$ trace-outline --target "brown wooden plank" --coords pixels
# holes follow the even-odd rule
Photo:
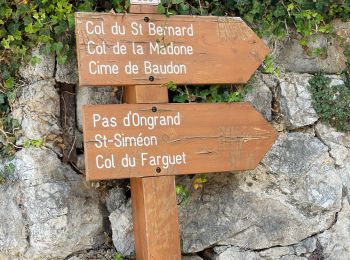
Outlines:
[[[132,203],[135,244],[137,260],[161,260],[166,259],[181,260],[180,240],[178,214],[177,210],[176,199],[175,176],[161,176],[159,177],[137,178],[131,178]],[[158,86],[150,86],[147,90],[146,86],[139,85],[126,88],[125,96],[128,103],[148,103],[152,101],[155,103],[163,103],[168,101],[168,93],[166,89]],[[134,12],[143,12],[140,10],[134,10]],[[156,12],[151,10],[148,12]]]
[[[157,85],[138,85],[134,86],[125,88],[124,102],[129,104],[138,103],[167,103],[168,101],[168,90],[166,87]]]
[[[255,168],[276,139],[276,132],[254,108],[248,103],[219,103],[215,104],[159,104],[107,105],[87,106],[83,107],[84,129],[84,139],[87,180],[115,179],[147,176],[192,174],[196,173],[247,170]],[[135,118],[135,122],[126,127],[123,122],[128,123],[126,117]],[[115,120],[116,127],[107,126],[108,119],[110,123]],[[169,125],[160,125],[161,120],[169,120]],[[131,164],[127,164],[127,160],[126,155],[130,158]],[[157,120],[156,126],[151,120]],[[135,138],[140,137],[138,143]],[[121,137],[132,137],[125,139]],[[143,122],[141,127],[139,122]]]
[[[176,199],[175,184],[175,180],[174,176],[163,176],[161,177],[131,178],[132,199],[133,217],[136,252],[137,260],[181,260],[179,226]]]
[[[131,5],[129,9],[129,12],[132,13],[146,14],[155,13],[157,12],[157,6],[143,5]]]
[[[131,178],[131,192],[132,198],[133,220],[136,254],[137,260],[161,260],[165,259],[174,260],[180,260],[181,256],[180,237],[178,215],[176,197],[175,176],[158,176],[160,177]],[[168,93],[164,87],[156,86],[130,86],[127,90],[124,96],[129,103],[148,103],[151,101],[165,103],[168,99]]]
[[[162,15],[152,14],[143,15],[137,14],[84,13],[76,13],[76,26],[79,79],[81,86],[89,86],[159,84],[165,84],[172,81],[178,84],[207,84],[246,83],[264,59],[268,52],[268,48],[249,27],[245,24],[241,18],[234,17],[194,16],[175,16],[168,18]],[[130,70],[132,64],[134,71]]]

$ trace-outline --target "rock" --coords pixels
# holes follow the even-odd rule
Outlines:
[[[304,240],[297,244],[298,245],[293,246],[296,254],[297,255],[299,256],[309,254],[315,251],[316,249],[316,243],[317,241],[315,237],[311,237]]]
[[[307,87],[309,84],[310,75],[304,74],[300,75],[300,74],[287,73],[280,81],[280,101],[281,111],[283,115],[287,128],[294,129],[306,126],[311,125],[317,121],[318,117],[312,105],[312,99]]]
[[[40,47],[38,47],[32,50],[31,56],[39,57],[40,61],[36,64],[31,64],[30,62],[25,64],[22,64],[19,69],[19,73],[22,78],[27,82],[29,83],[33,83],[42,80],[48,80],[54,77],[55,63],[55,57],[54,53],[47,55],[40,53]]]
[[[343,78],[337,75],[328,75],[330,76],[326,76],[331,79],[330,85],[331,87],[339,85],[344,85],[344,81]]]
[[[21,257],[27,249],[28,245],[26,228],[22,214],[19,195],[21,191],[17,185],[10,184],[9,186],[0,185],[0,228],[0,259],[16,259],[15,256]]]
[[[329,145],[330,149],[330,156],[335,159],[335,164],[339,166],[343,166],[345,161],[349,154],[349,150],[345,147],[341,145],[333,143],[332,143]]]
[[[318,137],[327,145],[333,143],[341,145],[345,147],[350,148],[350,133],[345,133],[339,132],[334,128],[325,123],[319,122],[315,125],[315,130]]]
[[[307,53],[299,43],[300,38],[292,38],[284,43],[283,46],[276,55],[276,63],[283,67],[286,71],[290,71],[300,73],[315,73],[321,71],[330,74],[334,74],[338,73],[344,69],[346,59],[343,53],[343,49],[341,46],[341,41],[336,40],[336,37],[332,38],[323,34],[317,34],[310,37],[308,41],[308,50],[320,50],[322,54],[318,55]]]
[[[73,132],[75,132],[76,142],[76,148],[79,149],[83,149],[83,134],[79,131],[77,129]]]
[[[259,255],[264,258],[271,259],[277,259],[283,256],[285,256],[294,255],[295,253],[294,249],[291,247],[272,247],[274,248],[267,249],[259,252]]]
[[[135,253],[134,242],[133,229],[131,209],[131,202],[129,199],[129,202],[122,205],[110,214],[109,219],[111,223],[112,231],[112,235],[113,243],[117,251],[121,253],[124,256],[129,256]]]
[[[231,260],[235,259],[244,260],[259,260],[261,259],[257,253],[253,252],[245,251],[239,248],[235,247],[231,247],[221,252],[220,247],[219,250],[220,253],[213,259],[216,260]],[[218,250],[218,248],[214,248],[214,251]]]
[[[327,230],[323,233],[318,236],[318,240],[323,248],[323,254],[325,259],[334,260],[348,260],[350,255],[350,241],[349,237],[350,227],[350,208],[348,200],[344,200],[343,205],[341,212],[339,212],[337,221],[331,229]]]
[[[54,80],[42,80],[24,87],[21,91],[19,98],[14,104],[12,114],[14,118],[18,120],[22,128],[23,138],[26,139],[39,139],[49,135],[60,135],[60,122],[59,118],[60,100],[59,96],[54,86]]]
[[[337,36],[342,37],[340,38],[346,42],[343,43],[350,44],[350,21],[343,21],[340,19],[335,19],[333,22],[333,28],[334,32]]]
[[[85,159],[84,154],[80,154],[78,155],[77,156],[77,160],[76,165],[79,170],[84,171],[85,171]]]
[[[113,260],[117,259],[116,256],[118,253],[114,250],[116,249],[101,248],[96,249],[83,251],[80,251],[75,254],[72,256],[67,257],[65,260],[88,260],[86,259],[93,260],[101,260],[99,259],[107,260]]]
[[[283,256],[278,259],[281,260],[309,260],[309,259],[305,257],[301,257],[293,255],[289,255],[287,256]]]
[[[83,128],[82,126],[83,122],[82,115],[82,106],[84,105],[95,104],[114,104],[119,103],[119,101],[115,95],[114,90],[114,89],[109,87],[99,88],[77,87],[77,114],[76,112],[77,120],[77,126],[79,130],[79,131],[83,132]]]
[[[182,260],[202,260],[204,259],[196,255],[193,256],[182,256]]]
[[[329,148],[331,157],[334,158],[336,166],[337,165],[343,167],[345,163],[346,159],[350,154],[350,134],[348,133],[341,133],[337,131],[336,130],[336,129],[324,123],[320,122],[316,124],[315,129],[317,135]]]
[[[241,260],[254,260],[252,259],[260,260],[264,259],[269,260],[275,259],[284,260],[305,260],[309,259],[305,257],[296,256],[293,247],[275,247],[261,251],[257,252],[248,251],[241,248],[235,247],[228,247],[222,246],[220,247],[215,247],[214,250],[218,255],[213,258],[216,260],[230,260],[234,259]]]
[[[323,143],[316,138],[308,134],[300,133],[291,133],[287,135],[281,135],[270,151],[265,157],[262,162],[267,167],[268,171],[284,176],[295,177],[294,181],[298,182],[302,180],[301,185],[307,184],[307,190],[297,186],[289,185],[289,188],[296,188],[291,191],[293,195],[293,199],[297,200],[294,206],[302,207],[318,207],[334,211],[339,208],[342,189],[341,181],[333,164],[331,159],[328,154],[328,149]]]
[[[186,253],[198,252],[214,244],[234,246],[251,250],[258,250],[275,246],[287,246],[298,242],[316,233],[327,229],[334,220],[334,216],[341,206],[342,188],[342,183],[334,166],[333,161],[329,156],[327,147],[314,136],[303,133],[292,133],[281,135],[263,161],[263,164],[253,171],[233,174],[223,174],[209,175],[207,184],[201,192],[191,192],[188,204],[180,208],[180,221],[182,230],[183,250]],[[180,183],[190,190],[192,179],[184,178]]]
[[[272,94],[269,88],[263,80],[263,76],[258,74],[257,74],[255,79],[253,82],[253,88],[252,92],[250,92],[245,96],[244,101],[249,102],[251,102],[254,107],[263,115],[266,120],[270,121],[272,120],[271,109],[272,98]]]
[[[74,57],[70,57],[65,64],[59,64],[57,61],[57,65],[55,77],[56,81],[58,82],[70,84],[77,84],[78,82],[78,71],[77,60],[75,56]]]
[[[350,155],[344,160],[344,164],[343,167],[339,168],[337,174],[338,172],[338,177],[339,175],[342,180],[344,189],[344,192],[347,197],[349,202],[350,202]]]
[[[29,246],[24,255],[26,259],[50,259],[57,258],[62,259],[77,251],[97,247],[103,243],[103,218],[97,192],[88,186],[82,176],[78,175],[67,166],[61,163],[53,151],[43,148],[28,148],[17,152],[14,163],[16,167],[15,176],[19,183],[21,204],[25,213],[22,218],[25,222],[28,233]]]
[[[306,171],[308,171],[317,159],[321,156],[327,156],[328,148],[320,141],[312,136],[308,134],[300,133],[291,133],[289,134],[281,134],[273,146],[270,150],[265,157],[262,162],[271,172],[285,175],[290,176],[300,176],[304,175]]]
[[[110,190],[109,189],[106,199],[106,205],[109,212],[112,212],[118,209],[123,205],[125,204],[127,200],[124,189],[119,187],[117,187]]]

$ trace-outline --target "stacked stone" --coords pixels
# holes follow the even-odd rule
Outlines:
[[[184,185],[190,192],[188,203],[179,207],[184,259],[215,259],[219,260],[270,259],[296,260],[307,259],[350,259],[350,133],[341,133],[320,120],[312,106],[311,96],[308,90],[308,81],[314,72],[323,71],[329,74],[334,85],[342,83],[342,79],[335,74],[343,69],[345,60],[341,44],[335,39],[316,34],[311,46],[327,50],[326,57],[308,57],[295,38],[279,44],[273,54],[282,71],[279,76],[257,73],[253,85],[253,90],[246,97],[280,133],[278,139],[258,167],[252,171],[237,173],[210,174],[203,190],[193,190],[191,177],[181,176],[177,183]],[[124,256],[133,255],[134,249],[131,204],[124,186],[112,182],[104,192],[100,192],[87,183],[82,176],[61,162],[59,146],[52,142],[41,148],[25,148],[17,153],[13,162],[17,169],[7,185],[0,186],[0,246],[0,259],[85,259],[102,254],[108,260],[114,249]],[[27,139],[37,139],[46,136],[60,136],[59,110],[60,102],[55,83],[77,84],[77,72],[75,60],[64,66],[56,64],[54,56],[42,56],[40,64],[23,66],[20,73],[25,83],[14,106],[13,116],[19,120],[22,127],[19,143]],[[77,133],[78,147],[82,148],[82,123],[81,106],[87,104],[119,103],[112,88],[77,88]],[[335,32],[346,39],[350,38],[350,23],[335,21]],[[114,248],[107,250],[109,229],[111,230]],[[78,167],[84,171],[83,155],[79,155]],[[101,248],[103,253],[90,253]],[[105,224],[108,217],[109,224]]]
[[[13,117],[19,121],[22,130],[18,138],[18,145],[22,144],[27,140],[50,138],[42,148],[24,148],[17,152],[12,162],[15,166],[15,173],[9,177],[7,184],[0,186],[0,259],[64,259],[68,256],[77,252],[101,246],[104,242],[104,222],[103,209],[98,192],[69,166],[62,163],[60,159],[61,154],[59,144],[61,131],[60,122],[60,97],[56,88],[56,82],[61,80],[60,69],[55,69],[56,65],[55,56],[45,56],[40,54],[38,50],[34,50],[33,54],[39,57],[41,61],[35,65],[28,64],[21,67],[19,72],[23,81],[23,86],[19,91],[17,100],[13,107]],[[71,68],[75,76],[76,69]]]

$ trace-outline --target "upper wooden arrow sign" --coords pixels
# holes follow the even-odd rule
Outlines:
[[[86,86],[164,84],[172,81],[178,84],[209,84],[246,83],[264,59],[268,52],[268,48],[248,26],[240,18],[226,17],[176,16],[168,18],[162,15],[155,15],[96,13],[75,13],[79,75],[79,85]]]
[[[208,172],[215,172],[245,170],[254,169],[274,142],[276,137],[276,132],[249,103],[238,103],[222,104],[162,104],[102,105],[84,106],[83,110],[84,126],[84,139],[86,170],[86,176],[88,180],[114,179],[150,176],[190,174]]]

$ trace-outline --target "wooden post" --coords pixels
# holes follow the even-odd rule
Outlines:
[[[158,177],[131,178],[131,189],[133,220],[136,254],[137,260],[180,260],[181,256],[180,237],[178,215],[176,195],[175,176],[162,176]],[[125,96],[124,100],[128,103],[168,103],[168,95],[167,88],[155,85],[151,86],[136,85],[126,87]],[[156,12],[155,6],[131,5],[130,12],[137,13],[144,13],[145,9],[149,13]]]
[[[133,219],[136,254],[137,260],[177,260],[181,259],[181,253],[178,214],[176,197],[175,176],[161,176],[159,177],[131,178],[131,187],[132,203]],[[137,85],[127,87],[125,94],[125,100],[129,103],[164,103],[168,102],[168,96],[166,87]]]

